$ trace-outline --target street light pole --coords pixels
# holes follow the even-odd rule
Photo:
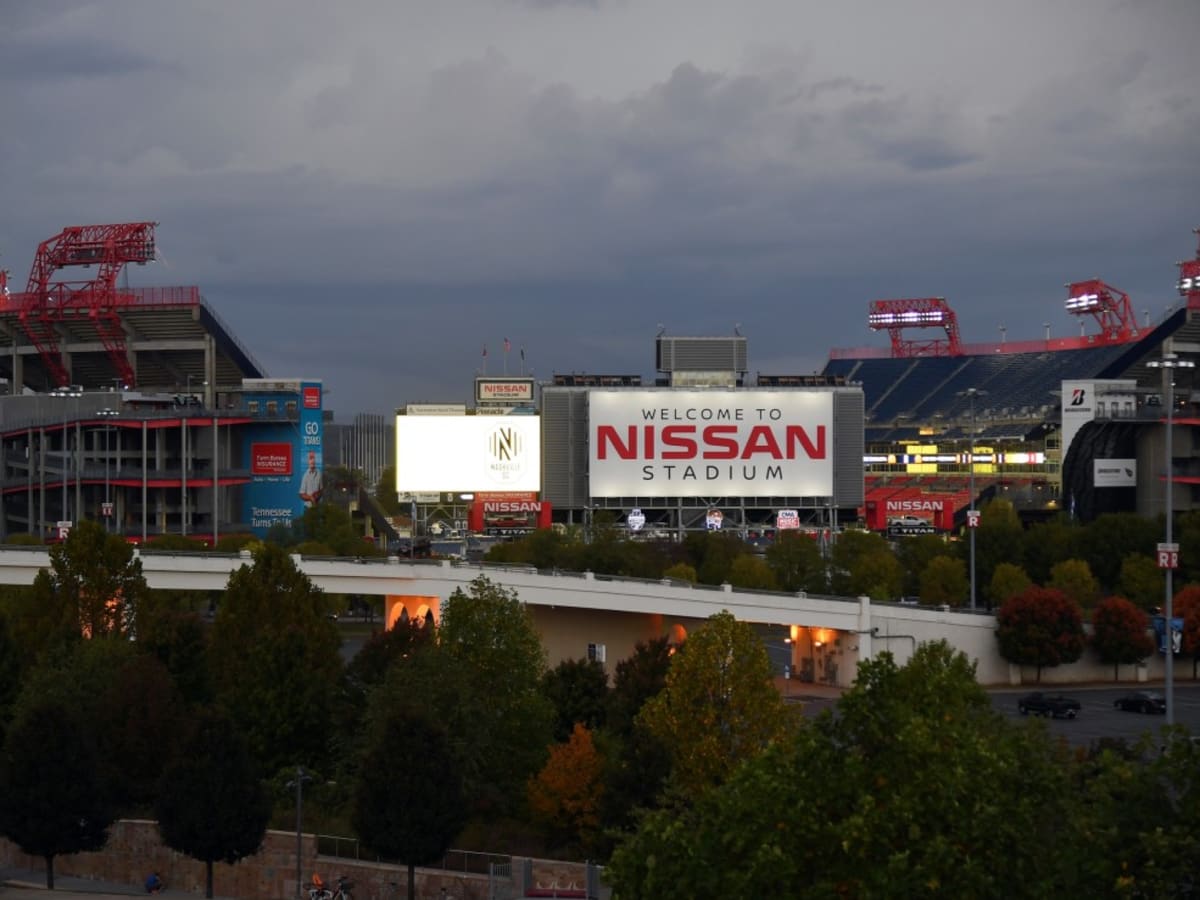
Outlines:
[[[302,873],[303,859],[302,852],[303,848],[302,829],[302,792],[304,783],[311,781],[311,777],[302,766],[297,766],[296,776],[293,780],[288,782],[286,786],[295,788],[296,804],[296,876],[297,880],[296,891],[297,900],[301,900],[303,896],[303,878]]]
[[[977,396],[986,396],[987,392],[974,388],[969,388],[959,393],[959,396],[966,396],[969,401],[970,423],[971,430],[968,451],[969,485],[968,527],[969,535],[969,607],[973,612],[977,607],[976,593],[976,532],[978,520],[978,513],[975,508],[976,496],[975,473],[976,408],[975,401]]]
[[[111,455],[111,435],[115,430],[115,426],[106,424],[104,428],[105,438],[105,481],[104,504],[102,510],[106,532],[111,531],[111,525],[112,513],[110,488],[111,484],[110,475]],[[119,415],[119,411],[111,408],[106,408],[98,411],[98,415],[106,417],[114,417]]]
[[[1173,457],[1172,434],[1174,398],[1174,369],[1195,368],[1194,361],[1179,359],[1174,353],[1166,353],[1162,359],[1148,362],[1149,367],[1162,369],[1166,402],[1164,479],[1165,485],[1165,544],[1159,548],[1160,566],[1165,552],[1167,561],[1165,568],[1164,629],[1164,692],[1166,707],[1166,726],[1174,725],[1174,659],[1173,598],[1173,563],[1177,562],[1177,549],[1173,544]]]

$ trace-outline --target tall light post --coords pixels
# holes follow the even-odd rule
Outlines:
[[[1150,368],[1162,368],[1166,401],[1164,477],[1165,487],[1165,543],[1158,547],[1159,566],[1165,569],[1164,630],[1164,692],[1166,704],[1166,725],[1174,725],[1174,698],[1173,694],[1174,666],[1173,599],[1173,572],[1178,560],[1178,547],[1173,542],[1173,458],[1172,435],[1174,396],[1174,370],[1195,368],[1195,361],[1179,359],[1174,353],[1166,353],[1161,360],[1154,360],[1147,363]]]
[[[303,897],[303,880],[302,869],[303,865],[302,810],[303,785],[312,780],[310,776],[302,766],[297,766],[296,777],[287,783],[286,787],[295,788],[296,808],[296,875],[297,879],[296,892],[297,900]]]
[[[105,520],[105,530],[111,532],[112,506],[110,491],[110,484],[111,443],[110,436],[116,430],[114,426],[106,424],[104,428],[105,438],[105,481],[104,504],[102,508],[102,513]],[[119,415],[119,409],[105,408],[97,411],[97,415],[107,417],[114,417]]]
[[[971,430],[968,452],[969,482],[969,507],[967,511],[967,520],[969,535],[969,583],[970,587],[969,606],[971,610],[976,610],[976,531],[979,520],[979,512],[975,507],[976,497],[975,474],[976,407],[975,402],[977,396],[986,396],[988,392],[974,388],[969,388],[957,394],[968,398]]]
[[[57,388],[49,392],[51,396],[62,398],[63,402],[62,419],[62,433],[63,437],[62,456],[62,522],[70,521],[68,517],[68,466],[69,462],[68,449],[68,406],[66,402],[68,398],[79,398],[82,394],[82,389],[75,386]]]

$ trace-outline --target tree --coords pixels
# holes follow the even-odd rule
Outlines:
[[[1021,593],[1031,586],[1031,579],[1021,567],[1012,563],[1000,563],[995,567],[988,590],[988,594],[996,604],[1002,605],[1011,597]]]
[[[0,612],[0,746],[3,746],[4,737],[11,714],[13,705],[20,691],[22,673],[19,648],[13,637],[7,616]]]
[[[1118,667],[1122,664],[1129,665],[1139,663],[1154,652],[1154,642],[1149,633],[1149,621],[1146,613],[1124,598],[1113,596],[1099,602],[1093,612],[1092,621],[1093,626],[1092,643],[1102,662],[1114,664],[1114,680],[1118,680]]]
[[[396,516],[402,512],[402,505],[399,500],[396,485],[396,467],[388,465],[381,470],[379,480],[375,488],[374,495],[376,500],[389,516]]]
[[[85,520],[72,528],[67,539],[49,549],[50,567],[38,573],[30,590],[21,593],[13,616],[14,634],[25,650],[25,654],[32,663],[48,649],[88,637],[128,638],[134,634],[138,612],[148,593],[140,561],[133,556],[133,547],[119,536],[107,534],[99,524]]]
[[[674,650],[666,636],[647,641],[638,642],[630,656],[616,664],[606,720],[611,731],[626,736],[632,731],[635,719],[647,700],[656,695],[664,688]]]
[[[265,771],[272,772],[301,763],[319,769],[329,755],[333,705],[342,670],[337,627],[329,618],[328,598],[299,571],[284,549],[268,544],[255,549],[252,563],[234,571],[212,627],[211,660],[218,700],[224,705]]]
[[[1052,567],[1050,580],[1045,587],[1059,590],[1084,609],[1089,609],[1098,599],[1100,592],[1100,585],[1093,575],[1087,562],[1079,559],[1067,559],[1056,564]]]
[[[581,723],[591,731],[604,725],[609,687],[603,664],[594,660],[580,659],[575,660],[565,660],[544,675],[542,681],[543,691],[555,708],[556,718],[554,729],[554,741],[566,741],[573,732],[576,724]]]
[[[1078,546],[1078,556],[1088,563],[1090,570],[1105,589],[1111,590],[1118,582],[1122,561],[1131,554],[1152,560],[1157,541],[1161,540],[1162,528],[1151,519],[1134,513],[1107,513],[1099,516],[1084,527],[1084,536]]]
[[[444,724],[464,781],[464,793],[480,811],[505,810],[523,798],[526,779],[540,768],[552,739],[554,709],[541,690],[541,680],[546,668],[545,653],[529,612],[515,593],[480,576],[471,582],[466,591],[457,588],[443,607],[434,642],[391,667],[386,684],[372,697],[368,718],[374,722],[383,719],[389,706],[411,706]]]
[[[682,792],[701,791],[723,781],[736,764],[758,753],[792,726],[791,712],[772,683],[770,662],[765,648],[747,623],[739,622],[727,610],[710,617],[702,628],[689,637],[672,661],[664,689],[646,702],[638,718],[663,745],[672,759],[672,777]]]
[[[18,845],[24,852],[46,859],[47,889],[54,889],[54,860],[56,856],[100,849],[105,843],[114,814],[100,769],[100,760],[92,735],[69,706],[50,698],[31,707],[13,723],[7,736],[0,764],[0,833]]]
[[[856,530],[847,530],[839,536],[834,545],[831,562],[831,590],[836,594],[847,596],[867,595],[874,600],[889,600],[899,596],[903,585],[903,572],[899,563],[882,536],[874,533]]]
[[[1023,564],[1023,532],[1019,517],[1009,501],[997,498],[990,501],[982,506],[979,526],[976,532],[976,570],[978,582],[989,586],[995,569],[1001,563]],[[964,556],[969,552],[969,542],[963,541],[962,545]],[[986,597],[990,605],[998,604],[996,598]]]
[[[1036,666],[1038,682],[1043,668],[1074,662],[1081,657],[1085,644],[1085,638],[1080,607],[1059,590],[1034,586],[1006,601],[997,614],[997,637],[1001,656],[1015,665]]]
[[[360,766],[351,815],[352,825],[362,844],[371,851],[408,865],[408,899],[415,899],[415,867],[440,859],[466,823],[466,810],[461,781],[446,732],[423,715],[407,709],[395,708],[377,726]]]
[[[921,575],[930,561],[939,556],[943,556],[952,550],[941,535],[935,534],[907,536],[902,540],[897,541],[896,555],[904,571],[903,595],[916,596],[921,594]]]
[[[1172,611],[1174,616],[1183,619],[1183,628],[1181,652],[1191,654],[1193,662],[1193,679],[1197,678],[1197,666],[1200,661],[1200,585],[1190,584],[1177,592],[1172,601]]]
[[[957,607],[964,605],[969,594],[969,582],[965,563],[960,559],[942,555],[931,559],[922,573],[920,595],[923,602],[934,605],[946,604]]]
[[[1164,594],[1165,578],[1162,570],[1158,568],[1154,558],[1149,555],[1129,554],[1122,560],[1118,584],[1119,592],[1140,608],[1147,611],[1153,610],[1162,600]]]
[[[730,584],[736,588],[755,590],[776,590],[778,586],[774,573],[764,559],[750,555],[744,555],[736,558],[730,566],[729,577]]]
[[[603,790],[604,760],[598,752],[592,737],[592,731],[581,723],[576,723],[568,740],[551,748],[548,761],[537,775],[528,784],[528,801],[533,816],[545,829],[554,845],[586,852],[594,847],[600,823],[600,807]]]
[[[1050,578],[1050,571],[1054,564],[1064,559],[1080,557],[1078,550],[1085,532],[1083,526],[1063,516],[1048,521],[1036,523],[1022,533],[1020,558],[1010,564],[1022,564],[1032,582],[1043,584]],[[993,604],[1000,605],[1007,597],[992,597]]]
[[[695,585],[698,581],[698,576],[694,567],[687,563],[683,562],[679,562],[667,568],[663,572],[663,577],[677,581],[681,581]]]
[[[942,643],[920,646],[906,667],[897,668],[889,652],[860,664],[858,682],[840,700],[837,713],[811,720],[733,772],[729,781],[681,806],[649,814],[614,853],[605,873],[617,896],[637,897],[875,897],[912,896],[997,897],[1089,896],[1071,877],[1080,841],[1073,823],[1077,794],[1068,769],[1045,734],[1011,727],[992,709],[967,658]]]
[[[213,898],[213,863],[217,860],[232,864],[258,851],[265,835],[271,808],[270,799],[259,776],[259,769],[234,723],[221,714],[207,711],[198,717],[182,745],[180,755],[164,770],[156,806],[159,833],[166,845],[206,864],[206,898]]]
[[[781,531],[776,533],[776,540],[766,549],[766,560],[782,590],[821,593],[827,590],[826,562],[816,541],[807,535],[796,531]]]

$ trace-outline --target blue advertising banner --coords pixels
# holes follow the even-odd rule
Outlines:
[[[242,463],[250,473],[251,481],[243,490],[243,519],[257,536],[263,536],[275,525],[291,526],[307,509],[319,503],[323,493],[323,423],[321,382],[273,382],[269,389],[247,390],[242,398],[248,410],[264,418],[263,423],[245,426]]]
[[[1155,635],[1158,653],[1166,654],[1166,621],[1165,616],[1157,615],[1152,617],[1152,625]],[[1182,648],[1182,638],[1184,626],[1184,618],[1172,617],[1171,622],[1171,634],[1173,649],[1173,655],[1179,655]]]

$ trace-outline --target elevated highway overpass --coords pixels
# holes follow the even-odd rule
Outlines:
[[[845,686],[853,683],[859,662],[886,648],[903,664],[920,642],[944,638],[976,660],[981,681],[994,683],[1010,681],[1009,667],[996,655],[992,615],[871,602],[867,597],[851,598],[694,585],[669,579],[651,580],[540,570],[531,567],[390,558],[319,558],[294,556],[295,565],[317,586],[330,593],[382,596],[387,625],[406,614],[411,617],[439,616],[442,603],[481,575],[513,591],[526,604],[543,639],[550,663],[592,655],[602,661],[611,675],[617,662],[629,656],[638,642],[665,636],[677,642],[715,613],[726,610],[787,648],[792,672],[802,680]],[[179,553],[134,549],[149,587],[154,589],[223,592],[233,571],[252,562],[248,550],[238,554],[193,552]],[[46,547],[0,547],[0,585],[29,585],[50,560]]]

